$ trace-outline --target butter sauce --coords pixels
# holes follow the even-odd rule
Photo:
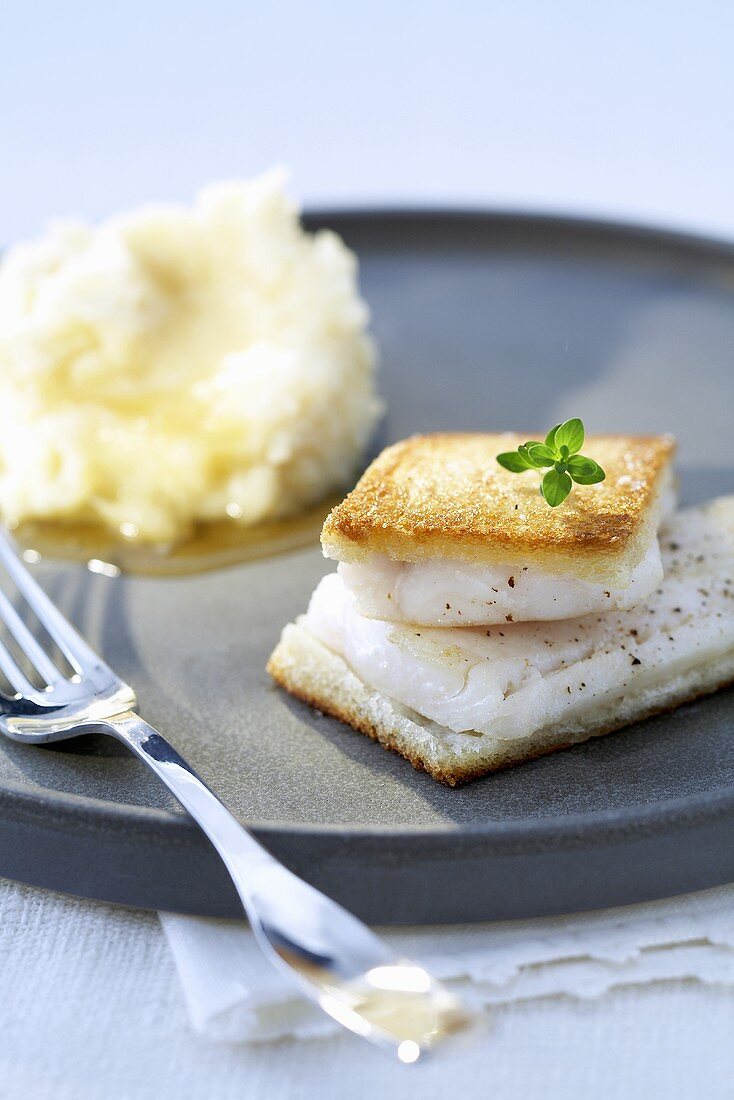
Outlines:
[[[13,528],[12,533],[26,560],[54,559],[84,563],[94,572],[113,577],[121,573],[161,577],[194,574],[268,557],[316,544],[326,515],[338,498],[332,498],[294,516],[250,526],[239,524],[233,519],[198,525],[190,536],[175,544],[160,545],[115,533],[97,524],[38,521],[26,522]]]

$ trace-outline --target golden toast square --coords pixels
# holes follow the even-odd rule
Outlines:
[[[365,561],[377,553],[405,563],[438,558],[491,564],[519,557],[551,572],[619,578],[633,569],[656,533],[665,495],[672,496],[670,468],[676,442],[669,436],[596,435],[587,437],[584,451],[605,469],[606,480],[591,486],[576,486],[562,506],[550,508],[539,492],[540,471],[513,474],[497,464],[496,455],[513,449],[532,436],[513,433],[440,433],[417,435],[388,447],[373,461],[351,493],[329,514],[321,534],[325,555],[340,561]]]

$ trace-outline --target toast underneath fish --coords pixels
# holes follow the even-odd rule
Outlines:
[[[577,487],[562,507],[550,509],[540,493],[537,469],[518,476],[496,462],[497,453],[514,449],[524,438],[515,434],[447,433],[412,437],[384,450],[341,504],[328,516],[321,536],[325,555],[339,561],[339,571],[361,614],[374,618],[436,626],[490,625],[495,623],[558,619],[633,607],[654,591],[663,575],[656,532],[676,504],[671,465],[676,443],[668,436],[590,436],[585,446],[607,473],[603,483]]]
[[[354,596],[337,573],[324,578],[314,593],[307,614],[286,627],[267,667],[276,681],[290,693],[402,754],[413,764],[451,786],[612,731],[715,690],[734,681],[734,495],[675,514],[662,529],[660,540],[664,576],[652,593],[634,608],[543,622],[506,622],[462,629],[416,625],[369,618],[358,612]],[[360,506],[362,535],[353,539],[355,547],[378,546],[385,554],[390,546],[374,529],[366,506]],[[626,552],[609,549],[610,532],[599,504],[594,537],[609,560],[620,563]],[[536,523],[536,549],[551,545],[556,513]],[[626,547],[634,545],[647,522],[642,505],[625,530]],[[349,543],[343,518],[326,533],[327,544],[344,552]],[[406,523],[404,546],[421,544],[415,529]],[[567,531],[566,547],[581,524],[579,516]],[[591,553],[579,534],[579,555]],[[484,521],[477,520],[471,536],[476,538]],[[400,490],[409,504],[410,493],[405,485]],[[608,469],[610,460],[593,452]],[[447,544],[458,551],[452,535]]]

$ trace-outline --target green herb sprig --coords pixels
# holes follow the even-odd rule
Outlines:
[[[514,473],[522,473],[528,470],[551,467],[543,477],[540,491],[549,506],[554,508],[562,504],[571,491],[574,482],[581,485],[591,485],[605,480],[605,472],[597,462],[580,454],[585,438],[585,427],[579,418],[573,418],[556,425],[548,434],[544,442],[532,440],[520,445],[517,450],[497,455],[497,462],[506,469]]]

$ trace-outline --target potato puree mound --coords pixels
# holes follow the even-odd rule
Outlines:
[[[366,332],[367,308],[357,294],[355,257],[332,232],[304,233],[295,207],[284,195],[282,174],[272,172],[253,182],[214,185],[201,193],[192,208],[149,208],[115,217],[95,227],[75,222],[56,223],[42,239],[10,249],[0,269],[0,510],[10,522],[34,518],[94,520],[148,540],[170,540],[185,534],[196,521],[227,518],[246,524],[290,514],[349,481],[381,410],[374,389],[374,351]]]

